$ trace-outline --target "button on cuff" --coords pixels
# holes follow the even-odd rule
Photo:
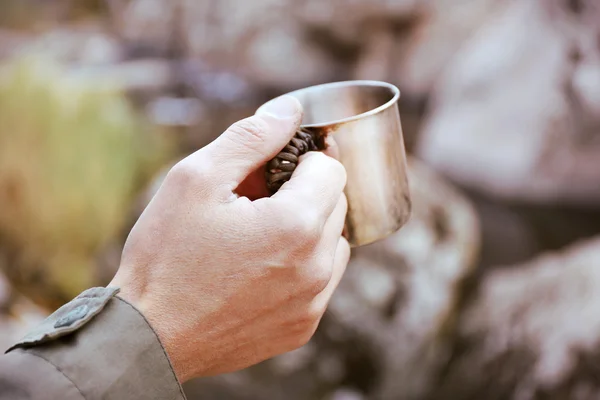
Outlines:
[[[119,288],[112,287],[104,288],[99,287],[86,290],[70,302],[61,307],[51,315],[39,326],[28,334],[21,340],[6,351],[7,353],[15,348],[26,347],[30,347],[53,340],[57,338],[65,336],[74,332],[81,328],[103,309],[110,300],[119,292]]]

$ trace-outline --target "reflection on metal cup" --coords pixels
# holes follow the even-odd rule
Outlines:
[[[409,218],[411,207],[406,166],[406,156],[399,113],[397,104],[401,93],[394,85],[375,81],[346,81],[315,86],[288,93],[298,99],[304,108],[304,117],[301,129],[312,133],[318,137],[331,136],[338,146],[338,158],[347,171],[347,184],[345,190],[348,202],[345,234],[351,246],[355,247],[371,243],[384,238],[399,230]]]

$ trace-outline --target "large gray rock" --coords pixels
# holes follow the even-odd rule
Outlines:
[[[451,187],[438,178],[429,168],[414,160],[410,164],[411,193],[414,209],[410,222],[399,232],[386,240],[356,250],[348,272],[330,306],[330,314],[338,329],[355,338],[363,352],[363,357],[373,362],[375,374],[372,378],[372,385],[367,392],[374,399],[417,399],[431,384],[431,378],[446,356],[453,315],[460,292],[460,284],[474,266],[479,248],[479,230],[477,218],[470,204]],[[350,345],[347,351],[353,351]]]
[[[47,57],[65,63],[73,65],[90,65],[103,66],[120,62],[124,55],[124,51],[118,39],[105,30],[92,24],[72,28],[68,27],[55,29],[35,37],[14,49],[14,53],[18,54],[23,53]]]
[[[462,184],[501,198],[523,200],[538,203],[565,203],[597,206],[600,196],[600,81],[600,49],[593,42],[600,32],[600,8],[594,0],[567,2],[536,0],[510,2],[508,7],[479,30],[457,54],[437,87],[429,116],[419,144],[419,154],[438,169]]]
[[[112,12],[113,18],[121,38],[127,42],[139,52],[150,53],[154,56],[159,54],[165,55],[176,39],[173,35],[178,33],[177,24],[181,22],[176,20],[177,16],[177,8],[181,1],[177,0],[170,1],[152,0],[134,0],[126,2],[109,2],[114,4]]]
[[[259,0],[249,2],[234,0],[180,0],[167,3],[155,0],[134,0],[129,2],[121,22],[123,37],[141,47],[152,47],[158,52],[166,52],[170,45],[180,46],[191,55],[218,66],[235,69],[255,83],[281,89],[319,82],[352,78],[380,79],[398,82],[409,92],[423,96],[427,95],[440,73],[467,38],[505,3],[497,0],[476,0],[458,3],[451,0],[336,0],[329,1]],[[372,50],[381,47],[382,42],[388,43],[381,52]]]
[[[600,237],[570,247],[561,252],[545,254],[525,264],[492,270],[484,277],[477,293],[470,301],[460,318],[458,336],[453,356],[439,380],[433,387],[437,388],[429,399],[434,400],[450,399],[457,400],[485,399],[520,400],[540,399],[551,400],[592,400],[600,397],[600,381],[598,344],[600,340],[600,268]]]
[[[212,66],[242,74],[256,84],[272,87],[291,87],[334,78],[336,65],[333,59],[305,41],[303,27],[293,12],[296,7],[293,1],[257,0],[250,2],[241,2],[237,0],[181,0],[168,2],[153,0],[134,0],[127,6],[120,25],[123,36],[133,46],[158,54],[165,54],[175,46],[188,57],[201,60]]]
[[[399,83],[405,94],[418,97],[426,97],[436,85],[440,76],[452,61],[455,55],[472,36],[493,17],[506,8],[508,2],[495,0],[473,0],[467,1],[445,0],[420,1],[422,8],[415,18],[410,20],[410,28],[398,35],[394,52],[393,70],[389,78]]]
[[[467,2],[448,0],[337,0],[330,1],[258,0],[250,2],[235,0],[180,0],[168,2],[153,0],[133,0],[127,4],[119,23],[121,34],[131,46],[160,54],[166,54],[175,48],[192,58],[201,60],[212,67],[235,71],[253,83],[279,92],[289,89],[327,81],[350,79],[377,79],[399,83],[406,95],[421,98],[426,97],[442,72],[467,39],[493,15],[506,6],[505,2],[494,0],[474,0]]]
[[[410,182],[414,207],[412,218],[400,232],[381,242],[355,250],[347,271],[313,340],[302,348],[240,372],[192,382],[188,387],[191,399],[308,399],[417,399],[425,392],[449,353],[450,335],[461,282],[471,272],[479,247],[478,220],[469,202],[422,164],[413,159],[410,164]]]
[[[349,47],[363,45],[365,37],[374,26],[384,26],[390,30],[395,25],[400,25],[426,12],[430,0],[331,0],[326,2],[319,0],[309,0],[301,2],[295,2],[289,1],[294,4],[295,14],[306,28],[320,33],[329,40],[334,40]]]

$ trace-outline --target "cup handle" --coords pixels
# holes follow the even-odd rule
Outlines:
[[[295,134],[288,144],[271,160],[267,163],[265,175],[268,190],[272,194],[278,191],[281,186],[290,179],[299,162],[299,158],[304,154],[310,151],[318,151],[325,150],[326,146],[324,141],[317,132],[313,132],[306,128],[300,128]]]

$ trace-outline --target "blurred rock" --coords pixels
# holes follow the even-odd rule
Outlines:
[[[427,161],[456,181],[485,193],[505,199],[523,200],[538,203],[562,203],[597,207],[600,199],[600,110],[598,96],[600,61],[600,50],[590,42],[600,34],[600,11],[594,0],[571,2],[528,0],[510,3],[506,10],[491,20],[474,35],[455,57],[436,90],[428,122],[422,133],[418,151]]]
[[[335,70],[335,60],[311,46],[304,40],[302,27],[289,9],[295,7],[291,1],[271,0],[258,0],[251,2],[242,2],[238,0],[200,1],[180,0],[167,3],[154,0],[135,0],[130,2],[121,24],[121,33],[131,46],[142,48],[146,53],[167,54],[177,48],[188,57],[206,62],[212,67],[232,67],[256,84],[272,87],[291,87],[333,78]]]
[[[330,400],[364,400],[364,396],[361,394],[355,391],[346,389],[339,389],[331,396]]]
[[[330,30],[332,34],[346,41],[360,41],[364,32],[360,29],[366,21],[383,21],[402,22],[414,17],[425,10],[431,0],[333,0],[325,2],[318,0],[307,0],[294,4],[295,12],[299,19],[306,25]]]
[[[254,83],[270,87],[288,88],[333,79],[336,69],[335,59],[306,42],[303,27],[294,15],[295,2],[278,0],[258,0],[250,3],[233,0],[221,0],[217,2],[206,2],[186,1],[189,43],[191,54],[216,64],[236,65],[239,71]],[[203,6],[198,3],[208,3]]]
[[[479,230],[477,218],[471,205],[458,193],[418,161],[412,159],[410,181],[414,210],[410,221],[401,231],[382,242],[356,249],[353,260],[330,306],[330,314],[324,322],[325,327],[334,321],[336,329],[353,338],[345,343],[356,342],[357,346],[349,345],[348,350],[356,353],[349,358],[362,357],[364,365],[371,362],[374,374],[362,390],[376,399],[417,399],[431,384],[430,380],[447,355],[453,315],[460,292],[460,284],[469,274],[476,261],[479,248]]]
[[[175,78],[172,73],[173,64],[168,61],[163,59],[139,59],[115,64],[103,65],[69,65],[69,74],[72,79],[80,79],[83,83],[88,82],[98,82],[101,84],[111,85],[125,92],[133,92],[142,93],[149,97],[155,96],[171,88],[175,83]]]
[[[481,254],[479,262],[479,268],[488,268],[503,265],[519,263],[530,259],[544,249],[546,243],[542,243],[540,236],[531,221],[527,219],[527,213],[523,214],[504,204],[493,201],[483,196],[471,196],[472,200],[480,219],[482,238]],[[556,230],[561,228],[553,226],[549,228]],[[550,220],[547,215],[544,221]],[[559,226],[564,229],[564,224]],[[544,226],[544,230],[550,227]]]
[[[419,98],[427,97],[440,75],[456,53],[473,33],[506,6],[505,2],[494,0],[476,0],[468,1],[440,0],[356,1],[350,0],[324,1],[312,0],[296,6],[296,12],[305,27],[307,40],[314,45],[333,54],[355,70],[352,76],[359,79],[370,79],[387,80],[400,84],[404,95]]]
[[[421,11],[398,39],[395,53],[393,79],[399,83],[405,95],[420,97],[428,96],[437,83],[438,79],[455,55],[470,38],[497,13],[506,8],[507,2],[495,0],[473,0],[467,1],[445,0],[432,0],[425,1]]]
[[[410,160],[410,182],[414,208],[411,220],[400,232],[379,243],[356,249],[347,271],[314,338],[305,347],[237,373],[194,381],[186,386],[191,399],[251,399],[266,398],[274,400],[343,399],[418,399],[430,386],[438,368],[446,362],[461,281],[472,272],[479,246],[479,234],[477,217],[468,201],[418,161]]]
[[[20,48],[25,45],[33,39],[28,35],[15,31],[3,29],[0,29],[0,60],[10,57]]]
[[[410,149],[419,128],[424,103],[441,72],[468,37],[505,3],[492,0],[478,0],[457,3],[450,0],[348,0],[322,1],[260,0],[249,2],[234,0],[179,0],[166,3],[154,0],[133,0],[124,7],[123,17],[117,18],[120,35],[124,40],[128,55],[134,57],[182,57],[203,65],[204,70],[221,71],[234,77],[234,87],[220,87],[219,92],[238,91],[236,82],[244,82],[242,91],[252,88],[253,96],[235,96],[248,98],[255,108],[264,100],[289,90],[318,83],[351,79],[374,79],[399,83],[403,92],[402,103],[407,144]],[[222,82],[213,78],[211,73],[179,69],[176,75],[200,98],[207,90],[198,90],[198,81]],[[215,124],[203,125],[198,130],[216,129]]]
[[[235,66],[238,71],[255,84],[282,90],[332,80],[341,80],[356,76],[377,79],[394,80],[410,73],[410,80],[425,68],[437,68],[441,61],[429,59],[440,50],[444,49],[444,62],[470,31],[469,26],[480,24],[491,0],[480,0],[456,7],[443,0],[407,0],[390,1],[338,0],[325,2],[316,0],[299,2],[288,0],[258,0],[250,3],[237,0],[182,0],[166,3],[154,0],[133,0],[126,8],[125,17],[121,19],[121,33],[130,46],[139,47],[154,55],[167,53],[172,46],[176,46],[190,57],[200,59],[214,67]],[[423,52],[432,45],[423,39],[422,28],[416,29],[415,20],[440,23],[450,11],[455,17],[450,27],[464,33],[449,46],[447,42],[452,41],[444,31],[447,25],[434,29],[435,40],[447,41],[435,47],[436,51],[426,54],[421,61],[400,70],[408,70],[398,75],[392,61],[400,63],[410,62],[401,50],[405,47],[408,29],[413,52]],[[379,52],[376,60],[372,54],[373,43],[379,41],[370,34],[373,30],[383,32],[387,37],[402,43],[386,52]],[[380,69],[380,76],[371,75],[372,68],[365,68],[364,63]],[[428,86],[437,74],[437,70],[428,74]],[[392,57],[396,51],[403,53],[397,57]]]
[[[305,37],[308,42],[325,52],[332,55],[346,66],[352,68],[355,62],[362,63],[364,58],[372,58],[372,49],[379,46],[375,37],[384,32],[384,36],[394,36],[394,41],[405,42],[403,33],[412,22],[426,12],[427,5],[431,0],[339,0],[329,1],[309,0],[302,2],[295,2],[295,14],[302,24],[305,30]],[[377,55],[380,62],[379,68],[384,70],[389,77],[393,52],[386,53],[381,52]],[[366,79],[376,79],[376,77],[365,76]]]
[[[161,55],[165,55],[168,51],[173,39],[174,26],[178,21],[175,20],[177,13],[178,0],[167,1],[157,0],[134,0],[123,3],[119,1],[119,6],[113,5],[113,13],[120,35],[129,46],[129,50],[147,57],[151,56],[155,57]]]
[[[35,54],[37,56],[47,57],[61,62],[70,64],[93,65],[106,65],[115,63],[120,61],[124,55],[121,44],[117,38],[95,26],[91,25],[74,28],[61,28],[50,31],[34,39],[18,49],[17,53]]]
[[[298,87],[335,79],[335,61],[302,40],[302,31],[298,28],[283,25],[279,27],[271,27],[263,32],[257,34],[256,40],[246,49],[244,63],[247,67],[247,72],[254,81],[262,85],[278,87]]]
[[[385,24],[371,25],[364,34],[365,50],[363,50],[359,59],[358,59],[354,73],[354,78],[359,79],[384,81],[388,79],[392,65],[392,61],[390,55],[394,53],[397,38],[392,29]]]
[[[200,118],[203,117],[204,112],[202,104],[198,99],[192,98],[179,98],[163,96],[150,103],[147,110],[147,113],[151,121],[155,124],[165,126],[192,126],[199,123]]]
[[[471,300],[460,318],[458,340],[452,357],[439,381],[432,385],[435,393],[428,399],[450,399],[456,400],[479,399],[525,400],[532,399],[561,400],[592,400],[600,397],[600,377],[597,365],[600,359],[598,344],[600,340],[600,289],[600,237],[570,247],[560,252],[544,254],[525,264],[494,270],[484,277],[477,294]]]
[[[508,205],[485,196],[471,196],[480,217],[482,229],[482,253],[479,266],[483,268],[511,265],[517,265],[531,259],[541,252],[559,250],[571,244],[590,237],[600,235],[600,209],[591,210],[560,206],[546,206],[521,204],[517,205]]]

